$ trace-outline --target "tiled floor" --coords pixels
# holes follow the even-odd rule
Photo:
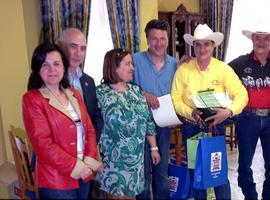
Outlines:
[[[229,174],[229,178],[231,186],[232,200],[240,200],[244,199],[244,196],[243,196],[240,188],[238,187],[237,180],[238,172],[237,174],[238,162],[238,151],[235,147],[231,152],[228,145],[228,156]],[[253,175],[259,197],[259,199],[261,199],[262,187],[264,179],[264,174],[265,172],[264,167],[264,163],[262,155],[262,150],[260,142],[258,142],[258,143],[252,166],[253,171]]]

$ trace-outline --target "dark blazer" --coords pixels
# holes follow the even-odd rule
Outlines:
[[[96,87],[93,78],[88,75],[84,73],[83,74],[80,79],[81,86],[82,88],[84,101],[86,105],[88,113],[89,113],[91,119],[96,131],[96,134],[97,144],[99,140],[103,126],[103,120],[102,116],[101,111],[98,107],[98,101],[96,95]]]

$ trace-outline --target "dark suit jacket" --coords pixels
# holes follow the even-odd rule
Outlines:
[[[86,105],[88,113],[89,113],[91,119],[96,131],[97,143],[99,141],[101,133],[103,126],[103,120],[102,116],[101,111],[98,107],[98,101],[96,95],[96,87],[93,78],[88,75],[84,73],[83,74],[80,79],[80,81],[82,88],[84,101]]]

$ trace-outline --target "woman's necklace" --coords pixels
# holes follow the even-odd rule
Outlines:
[[[58,95],[53,92],[49,87],[46,87],[49,91],[54,97],[62,106],[67,107],[68,105],[68,99],[65,94],[64,92],[59,89],[59,93]]]

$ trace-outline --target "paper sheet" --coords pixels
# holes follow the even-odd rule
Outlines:
[[[159,97],[158,98],[160,106],[158,109],[151,109],[152,111],[153,117],[157,125],[161,127],[174,126],[182,123],[177,116],[175,112],[174,108],[170,94],[169,94]]]

